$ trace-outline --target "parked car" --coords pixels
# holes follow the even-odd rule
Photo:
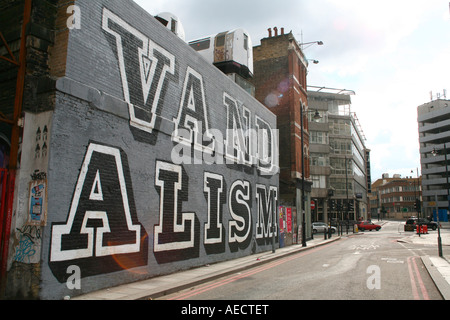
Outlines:
[[[417,227],[418,223],[420,225],[427,225],[428,228],[434,230],[436,230],[438,228],[438,224],[436,222],[428,220],[428,219],[412,217],[410,218],[408,218],[404,226],[404,230],[407,231],[415,231]]]
[[[370,221],[363,221],[358,224],[358,229],[362,231],[368,230],[370,231],[374,230],[379,231],[381,228],[381,226],[373,223]]]
[[[315,222],[312,224],[313,228],[313,233],[315,233],[328,232],[328,228],[332,228],[331,229],[331,232],[334,233],[337,231],[336,227],[330,226],[332,227],[329,227],[326,223],[320,222]]]

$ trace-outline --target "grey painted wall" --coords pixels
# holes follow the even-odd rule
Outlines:
[[[49,142],[47,226],[43,235],[41,299],[60,299],[66,295],[74,296],[91,291],[272,249],[272,217],[276,217],[278,194],[278,155],[275,116],[248,94],[132,1],[94,1],[80,0],[76,2],[81,14],[80,28],[71,30],[69,38],[66,77],[58,80]],[[227,136],[229,127],[239,129],[235,138]],[[255,129],[249,140],[244,134],[247,128]]]

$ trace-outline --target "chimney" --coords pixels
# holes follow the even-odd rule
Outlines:
[[[269,38],[272,37],[272,30],[270,27],[268,30],[269,34]]]
[[[284,28],[281,28],[281,35],[284,35]]]
[[[278,29],[279,28],[275,27],[273,28],[275,32],[275,36],[278,36]]]

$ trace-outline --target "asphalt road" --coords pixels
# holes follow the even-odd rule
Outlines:
[[[437,249],[432,247],[398,242],[405,235],[398,233],[400,222],[387,222],[380,231],[367,231],[347,237],[327,245],[304,251],[255,268],[238,273],[167,296],[159,298],[163,300],[320,300],[443,300],[420,259],[421,255],[431,254]]]

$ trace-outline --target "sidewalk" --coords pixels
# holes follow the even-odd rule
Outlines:
[[[411,243],[429,246],[436,246],[436,253],[432,256],[421,256],[422,260],[428,272],[445,300],[450,300],[450,252],[448,248],[450,245],[450,224],[442,222],[441,225],[441,240],[443,257],[439,257],[438,244],[438,231],[431,231],[427,234],[421,234],[420,236],[415,232],[410,232],[406,233],[404,238],[397,240],[400,242]]]
[[[189,270],[168,275],[119,286],[102,290],[71,298],[71,300],[144,300],[157,298],[161,296],[169,294],[203,283],[244,270],[293,254],[332,242],[339,240],[341,237],[335,235],[330,239],[325,240],[323,234],[314,235],[314,239],[307,242],[307,246],[297,245],[276,249],[275,254],[270,251],[241,258]]]

